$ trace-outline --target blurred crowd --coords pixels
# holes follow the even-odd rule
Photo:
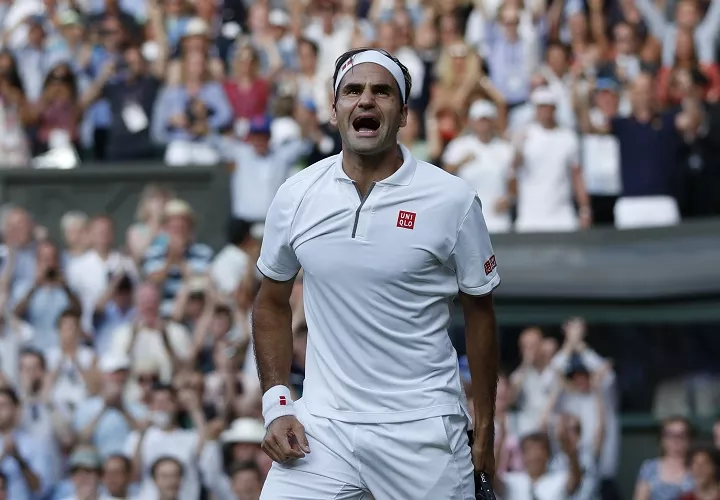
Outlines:
[[[490,231],[569,231],[594,225],[613,225],[623,228],[673,225],[685,217],[720,215],[720,71],[717,64],[720,3],[708,0],[475,0],[191,0],[7,0],[0,2],[0,162],[8,167],[71,168],[83,159],[121,162],[162,159],[170,166],[233,164],[233,210],[235,217],[260,222],[277,187],[295,169],[340,151],[340,138],[331,121],[331,79],[336,58],[350,48],[370,46],[388,50],[407,66],[413,81],[408,122],[400,138],[419,159],[431,161],[467,180],[478,189]]]

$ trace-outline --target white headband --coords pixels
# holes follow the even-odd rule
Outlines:
[[[404,103],[406,99],[405,92],[405,80],[404,75],[399,65],[389,57],[376,50],[367,50],[354,55],[344,62],[339,71],[334,86],[334,92],[337,96],[338,89],[342,80],[346,73],[352,69],[356,65],[364,63],[372,63],[377,64],[389,71],[396,81],[398,85]]]

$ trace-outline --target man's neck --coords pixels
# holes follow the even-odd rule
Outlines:
[[[94,250],[103,261],[107,260],[109,256],[111,251],[109,248],[105,249],[99,248],[95,248]]]
[[[371,155],[365,155],[357,154],[344,148],[343,157],[343,169],[350,179],[354,181],[362,194],[366,194],[371,184],[386,178],[393,174],[402,164],[403,159],[398,146],[393,144],[393,146],[381,152]]]

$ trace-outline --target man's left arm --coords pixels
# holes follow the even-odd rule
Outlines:
[[[495,473],[494,454],[494,407],[498,373],[499,355],[492,291],[500,283],[495,256],[484,219],[479,198],[475,195],[460,223],[453,248],[447,265],[455,271],[459,292],[459,297],[464,313],[467,343],[467,355],[473,383],[472,391],[475,409],[473,456],[475,469],[491,476]]]
[[[473,423],[474,436],[473,457],[476,470],[493,475],[495,471],[494,459],[490,460],[494,450],[494,417],[495,401],[499,364],[499,348],[497,336],[497,327],[492,297],[491,293],[479,297],[460,292],[459,299],[464,313],[467,353],[467,357],[470,369],[472,382],[472,393],[475,419]]]

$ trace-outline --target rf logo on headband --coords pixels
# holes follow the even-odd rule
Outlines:
[[[342,65],[340,70],[341,72],[346,70],[348,68],[353,64],[353,57],[351,57]]]

